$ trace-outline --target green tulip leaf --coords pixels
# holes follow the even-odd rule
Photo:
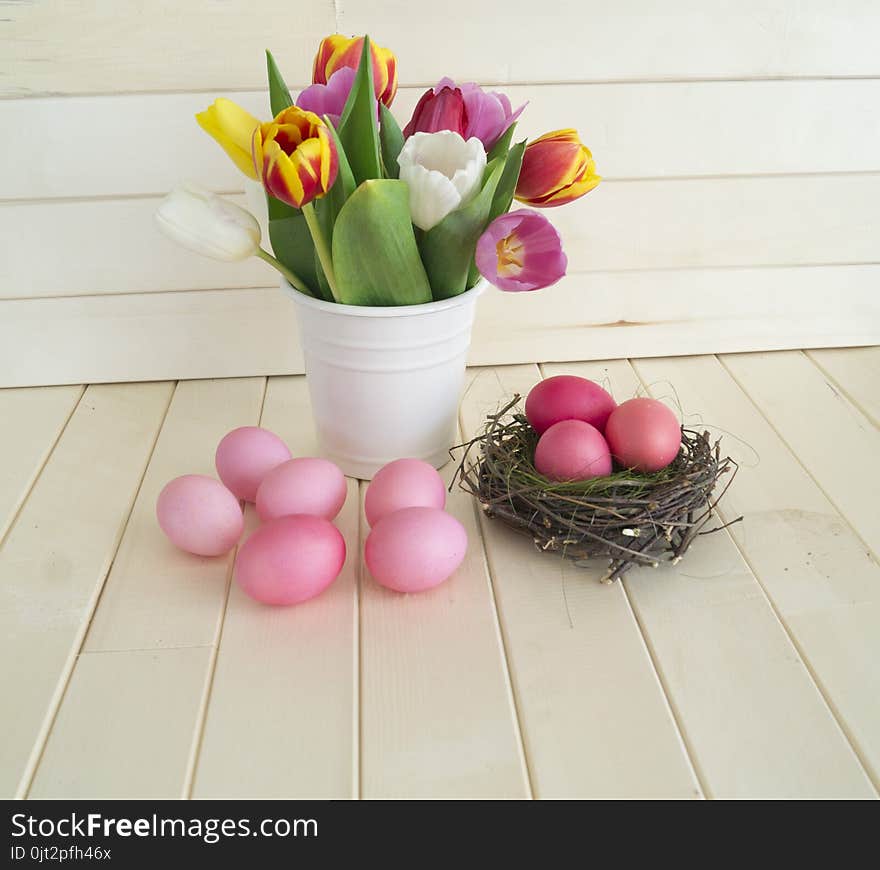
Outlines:
[[[315,297],[322,298],[315,266],[315,249],[303,215],[300,211],[267,194],[269,235],[274,255],[279,261],[302,279]]]
[[[271,52],[266,49],[270,101],[270,105],[273,117],[283,110],[293,105],[293,99]]]
[[[450,298],[463,293],[467,289],[470,270],[477,241],[487,226],[494,197],[504,171],[505,161],[497,157],[487,168],[483,186],[479,194],[464,207],[451,213],[424,235],[420,245],[421,256],[430,280],[434,299]]]
[[[335,224],[332,246],[338,300],[344,304],[383,306],[420,304],[432,301],[431,287],[420,257],[410,217],[407,184],[395,179],[366,180],[353,193],[342,208]]]
[[[380,138],[381,154],[385,177],[398,178],[399,174],[398,157],[404,145],[404,139],[401,129],[393,115],[385,105],[380,103],[380,117],[381,121],[379,134]]]
[[[504,163],[504,169],[494,195],[487,224],[500,215],[508,212],[512,204],[522,165],[525,148],[527,143],[523,140],[510,149]]]
[[[487,161],[490,162],[498,157],[505,155],[509,151],[513,136],[516,126],[516,122],[513,122],[502,135],[492,148],[487,155]]]
[[[336,180],[327,194],[320,198],[315,200],[315,210],[318,216],[322,231],[329,245],[332,241],[333,228],[339,213],[347,200],[354,191],[356,187],[354,176],[345,152],[337,134],[331,122],[325,117],[325,122],[336,147],[338,162],[338,170]]]
[[[314,266],[316,277],[316,283],[318,290],[317,297],[329,302],[335,302],[332,291],[326,277],[318,255],[315,249],[314,256]]]
[[[340,119],[338,135],[347,156],[357,184],[369,179],[383,178],[382,172],[371,54],[369,37],[365,37],[359,66],[348,98]]]

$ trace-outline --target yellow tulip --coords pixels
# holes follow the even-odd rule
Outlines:
[[[196,114],[196,119],[201,128],[214,138],[241,171],[252,180],[260,180],[255,168],[251,149],[254,132],[260,125],[259,120],[237,104],[227,99],[219,98],[203,112]]]

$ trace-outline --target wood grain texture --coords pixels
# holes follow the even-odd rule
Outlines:
[[[602,569],[581,570],[536,552],[529,539],[481,516],[481,524],[536,798],[699,798],[701,792],[622,586],[607,587],[597,582]],[[472,370],[460,412],[465,437],[472,437],[485,418],[516,391],[524,395],[541,376],[535,365]]]
[[[166,384],[89,386],[30,494],[0,554],[0,690],[13,706],[14,714],[5,718],[4,738],[0,746],[0,791],[10,797],[25,790],[117,547],[169,401],[172,387]]]
[[[523,85],[504,88],[514,106],[529,102],[517,125],[517,138],[534,138],[549,130],[575,126],[590,147],[605,180],[624,178],[870,171],[880,169],[880,121],[872,108],[880,99],[880,79],[791,81],[606,84]],[[35,199],[162,194],[186,179],[219,191],[241,190],[244,178],[220,148],[195,124],[194,114],[204,109],[216,95],[209,93],[176,93],[27,99],[0,101],[0,124],[10,129],[41,130],[39,138],[9,136],[0,141],[0,196],[4,199]],[[258,117],[268,117],[268,94],[262,90],[228,95]],[[393,110],[402,126],[409,119],[422,88],[400,89]],[[131,154],[150,154],[132,171]],[[94,146],[96,142],[113,142],[112,152]]]
[[[187,760],[211,651],[205,647],[84,653],[80,656],[70,682],[67,695],[57,717],[29,795],[33,799],[93,800],[98,799],[178,799],[183,796]]]
[[[831,12],[821,0],[807,0],[794,7],[782,1],[747,0],[736,5],[680,0],[659,10],[648,0],[635,0],[611,14],[597,1],[564,0],[549,8],[520,0],[503,5],[452,0],[435,16],[436,7],[402,0],[328,2],[304,0],[295,6],[274,0],[262,4],[259,15],[243,0],[219,4],[204,0],[185,4],[46,0],[8,5],[0,35],[0,54],[4,59],[0,92],[10,95],[155,90],[258,88],[264,83],[263,48],[272,47],[291,81],[306,75],[320,37],[332,32],[369,33],[398,54],[402,83],[434,84],[442,75],[486,82],[823,76],[866,76],[880,73],[875,49],[880,23],[876,6],[867,0],[845,0]]]
[[[540,293],[508,294],[489,289],[479,301],[469,362],[479,365],[640,355],[644,356],[799,347],[804,342],[812,347],[880,343],[880,299],[876,292],[880,266],[855,266],[607,273],[570,276],[554,287]],[[275,288],[85,297],[5,302],[0,327],[0,383],[11,386],[115,380],[143,380],[300,373],[304,371],[293,305]],[[846,305],[827,305],[834,298],[847,299]]]
[[[551,214],[568,252],[570,273],[664,269],[880,262],[880,215],[875,205],[880,196],[880,172],[865,175],[706,179],[635,180],[604,183],[588,196]],[[0,207],[0,233],[18,240],[7,252],[1,292],[5,298],[23,298],[276,285],[278,273],[257,259],[231,264],[195,255],[161,236],[152,219],[159,201],[150,197],[135,199],[7,204]]]
[[[169,0],[147,3],[131,0],[46,0],[5,5],[4,22],[0,28],[0,54],[4,59],[0,74],[0,93],[7,95],[71,93],[258,87],[265,83],[265,49],[270,46],[285,69],[296,64],[307,68],[321,38],[337,29],[334,5],[324,0],[298,0],[295,6],[281,0],[267,0],[256,15],[252,5],[242,0],[218,3],[211,0],[195,0],[182,4]]]
[[[880,641],[875,627],[880,623],[880,566],[755,406],[713,356],[635,361],[635,369],[652,394],[663,397],[678,414],[680,406],[686,424],[699,429],[704,423],[712,435],[722,437],[723,450],[741,464],[737,476],[719,506],[719,515],[726,523],[742,515],[745,521],[730,527],[730,533],[758,579],[877,786],[880,781],[880,674],[872,665],[880,656]],[[802,420],[812,418],[808,395],[802,398]]]
[[[163,535],[156,519],[156,501],[162,489],[171,479],[184,474],[203,474],[217,478],[213,456],[220,439],[234,427],[258,424],[264,388],[263,378],[181,382],[176,390],[128,524],[83,647],[88,651],[129,650],[211,645],[215,640],[225,603],[232,556],[198,557],[179,550]]]
[[[489,578],[472,498],[455,488],[448,497],[446,509],[464,525],[470,542],[464,562],[448,581],[422,594],[400,594],[383,588],[361,567],[361,795],[365,798],[479,798],[510,799],[530,797],[530,789]],[[448,482],[453,469],[450,463],[442,472]],[[369,529],[362,514],[362,540]],[[362,498],[367,486],[361,483]]]
[[[880,512],[876,508],[875,494],[880,490],[880,471],[872,459],[880,455],[880,431],[842,394],[826,381],[822,373],[800,351],[772,354],[724,355],[722,362],[814,478],[835,506],[857,532],[876,557],[880,554]]]
[[[843,348],[831,350],[816,350],[806,351],[807,355],[833,382],[875,425],[880,426],[880,346],[862,348]]]
[[[754,576],[727,531],[701,538],[677,567],[667,563],[657,569],[636,569],[623,580],[707,795],[718,798],[847,797],[876,797],[874,788]],[[565,372],[607,382],[618,400],[635,395],[640,381],[627,361],[543,367],[545,376]]]
[[[192,794],[194,798],[296,799],[346,799],[358,796],[358,584],[359,496],[357,482],[349,481],[347,502],[336,522],[348,545],[347,561],[338,580],[316,599],[296,607],[267,607],[249,599],[235,583],[230,591]],[[268,385],[260,424],[283,437],[295,456],[315,455],[316,448],[305,378],[272,378]],[[252,506],[248,507],[252,527],[256,525]]]
[[[0,390],[0,418],[3,422],[0,455],[0,543],[5,536],[83,393],[82,386],[65,386],[45,389],[18,389]]]

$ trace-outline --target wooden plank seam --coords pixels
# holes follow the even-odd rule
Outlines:
[[[202,745],[218,658],[223,632],[231,587],[234,575],[235,558],[243,541],[239,540],[234,549],[225,578],[225,593],[209,660],[202,699],[194,729],[193,739],[184,780],[182,795],[183,799],[191,799]],[[266,376],[263,380],[263,387],[257,426],[261,426],[269,380]],[[247,506],[245,502],[243,506],[245,510],[254,511],[253,506]]]
[[[69,657],[52,698],[15,794],[16,799],[26,799],[31,787],[57,716],[63,702],[70,680],[79,657],[105,584],[112,570],[118,549],[124,537],[136,502],[176,391],[176,383],[175,388],[171,390],[161,419],[157,427],[153,441],[145,459],[139,482],[134,488],[126,510],[125,519],[121,525],[113,547],[113,554],[86,608],[77,634],[74,640]]]
[[[754,566],[746,550],[726,528],[722,531],[731,541],[750,571],[766,602],[792,646],[796,651],[830,714],[857,758],[867,777],[874,787],[876,793],[880,783],[872,773],[871,768],[864,756],[836,706],[831,700],[811,664],[808,655],[796,638],[778,609],[761,578],[761,574]],[[629,362],[636,374],[646,395],[655,396],[651,386],[639,371],[638,361],[631,359]],[[780,436],[785,446],[800,464],[801,461]],[[723,523],[726,518],[716,507],[716,512]],[[748,396],[747,392],[739,382],[734,379],[737,386]],[[762,414],[767,422],[772,426],[771,422]],[[723,365],[716,355],[716,359]]]

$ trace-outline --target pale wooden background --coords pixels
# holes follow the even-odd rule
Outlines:
[[[545,293],[515,296],[490,291],[481,301],[471,361],[483,364],[864,344],[880,342],[880,5],[874,0],[728,2],[625,0],[611,7],[596,0],[559,0],[555,3],[398,0],[300,0],[149,2],[134,0],[4,2],[0,24],[0,195],[0,386],[302,372],[292,307],[276,290],[274,273],[259,261],[233,266],[197,258],[160,237],[150,221],[160,195],[187,178],[238,197],[244,181],[191,118],[217,95],[229,95],[265,116],[263,49],[271,46],[292,85],[307,78],[319,38],[333,31],[370,34],[399,55],[402,89],[394,109],[404,121],[421,90],[445,74],[504,87],[514,101],[531,100],[520,129],[527,135],[575,125],[593,151],[605,183],[578,204],[551,212],[566,241],[572,272],[561,284]]]

